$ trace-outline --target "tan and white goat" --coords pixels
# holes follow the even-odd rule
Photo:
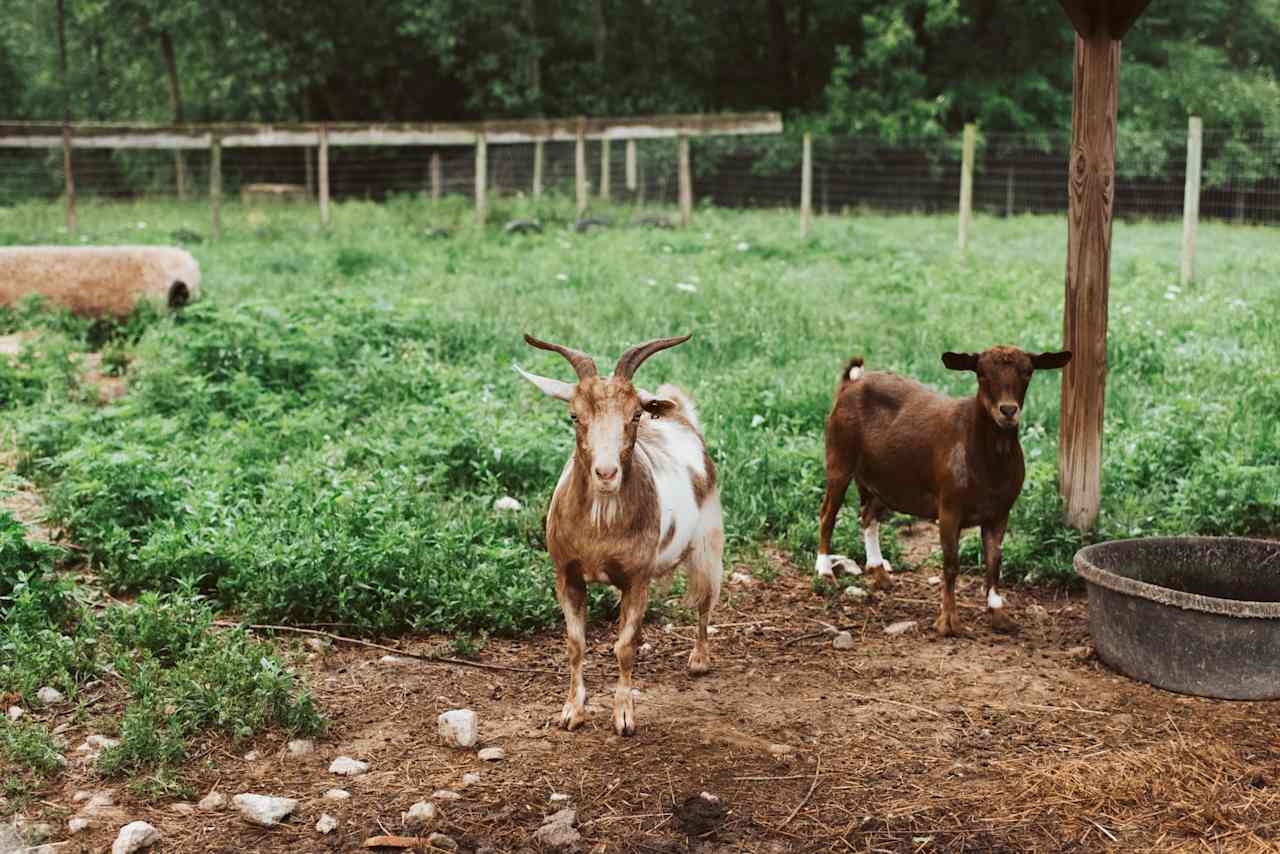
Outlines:
[[[707,632],[709,614],[718,599],[722,576],[723,524],[715,467],[706,450],[696,410],[687,395],[672,385],[662,385],[654,395],[631,384],[633,373],[651,354],[687,341],[690,336],[654,340],[629,349],[620,358],[611,377],[600,377],[592,358],[579,351],[525,336],[527,344],[562,354],[574,368],[579,381],[568,383],[516,370],[548,396],[567,402],[577,444],[558,480],[547,515],[546,540],[556,571],[556,593],[565,617],[571,684],[560,722],[571,731],[585,721],[587,693],[583,677],[587,583],[608,583],[622,591],[619,635],[614,648],[620,671],[613,702],[613,727],[622,736],[636,730],[632,678],[635,649],[648,600],[650,582],[670,575],[677,567],[686,569],[688,598],[699,614],[697,638],[687,666],[692,674],[706,673],[710,666]]]

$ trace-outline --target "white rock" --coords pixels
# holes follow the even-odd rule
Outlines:
[[[564,808],[545,818],[543,824],[561,823],[571,825],[576,824],[576,810],[569,808]]]
[[[180,815],[185,816],[193,815],[196,811],[195,805],[185,802],[178,802],[171,804],[170,809]]]
[[[114,797],[108,792],[100,792],[92,795],[88,800],[87,804],[82,808],[81,813],[88,815],[95,815],[115,807]]]
[[[306,640],[306,645],[315,652],[323,652],[328,649],[329,645],[325,640],[317,637],[313,637]]]
[[[235,795],[233,801],[244,818],[251,823],[267,827],[273,826],[293,812],[299,803],[295,799],[266,796],[248,793]]]
[[[936,586],[941,584],[943,579],[939,576],[935,575],[927,577],[927,583],[931,586]]]
[[[255,749],[244,754],[243,759],[250,762],[256,761],[261,758],[261,752]]]
[[[104,736],[95,734],[87,737],[85,741],[76,748],[77,752],[86,754],[92,758],[96,758],[103,750],[117,746],[120,741]]]
[[[309,739],[295,739],[287,742],[287,750],[289,754],[297,756],[310,754],[314,752],[315,748],[315,744],[313,740]]]
[[[216,790],[212,790],[196,804],[200,810],[208,812],[214,812],[224,810],[227,804],[227,798],[224,794]]]
[[[427,839],[428,844],[434,848],[452,851],[457,850],[458,846],[457,842],[450,837],[441,833],[436,832],[429,835]]]
[[[854,648],[854,641],[851,634],[845,630],[836,634],[832,641],[833,648],[840,650],[847,650]]]
[[[10,706],[7,710],[7,717],[12,721],[17,721],[22,717],[24,713],[23,709],[17,706]]]
[[[61,702],[65,699],[63,694],[56,689],[49,686],[46,686],[39,689],[37,693],[37,698],[43,705],[53,705]]]
[[[515,498],[509,496],[505,496],[495,500],[493,504],[493,509],[499,511],[518,511],[522,509],[522,504]]]
[[[93,793],[85,790],[77,790],[72,797],[72,802],[77,803],[88,800],[92,797]]]
[[[731,576],[731,582],[734,583],[748,585],[753,584],[755,580],[752,575],[740,572],[734,572]]]
[[[78,833],[88,828],[92,827],[93,823],[92,819],[81,816],[77,816],[69,820],[68,825],[68,832],[73,835]]]
[[[884,629],[885,634],[892,636],[896,636],[915,629],[917,625],[917,621],[913,620],[905,620],[891,624]]]
[[[844,591],[844,595],[846,598],[858,600],[864,599],[869,595],[866,589],[856,584],[848,586]]]
[[[576,812],[571,809],[563,809],[544,820],[544,824],[534,833],[533,838],[535,842],[544,847],[553,850],[563,850],[577,844],[581,837],[579,832],[572,826],[576,821]]]
[[[484,761],[502,761],[505,757],[505,752],[503,748],[499,747],[490,747],[479,750],[478,758]]]
[[[5,852],[5,854],[12,854],[12,852],[22,852],[25,848],[26,843],[22,837],[12,824],[5,822],[0,824],[0,852]]]
[[[447,746],[466,748],[474,746],[478,737],[478,723],[476,713],[469,709],[456,709],[442,713],[438,718],[438,734]]]
[[[440,789],[442,790],[437,790],[430,796],[434,800],[458,800],[462,797],[460,794],[454,791],[446,789]]]
[[[438,811],[435,805],[428,801],[421,801],[412,805],[409,810],[401,815],[402,823],[407,827],[424,827],[436,821],[438,817]]]
[[[473,772],[468,772],[463,775],[462,780],[463,787],[474,785],[481,782],[481,774]]]
[[[563,793],[552,793],[549,798],[549,801],[553,803],[566,802],[571,800],[571,796]]]
[[[333,760],[329,768],[330,773],[343,776],[358,776],[367,772],[369,768],[368,763],[344,756],[339,756]]]
[[[412,663],[412,659],[406,657],[389,654],[382,656],[379,660],[380,664],[392,666],[400,666]]]
[[[327,813],[323,813],[315,825],[315,829],[322,834],[327,834],[331,832],[339,826],[339,821],[333,816]]]
[[[112,846],[112,854],[132,854],[136,851],[150,846],[159,841],[162,835],[156,828],[144,821],[135,821],[123,826]]]
[[[335,801],[345,801],[351,797],[351,793],[346,790],[335,788],[331,788],[324,793],[322,797],[326,800]]]

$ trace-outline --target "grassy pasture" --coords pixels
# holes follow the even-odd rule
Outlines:
[[[763,545],[779,545],[800,567],[812,566],[823,480],[821,431],[837,373],[849,355],[862,353],[870,368],[906,372],[955,394],[971,393],[973,376],[943,370],[940,353],[1006,343],[1042,350],[1059,347],[1066,226],[1059,217],[978,218],[969,256],[957,256],[954,218],[860,216],[821,218],[805,240],[790,213],[699,210],[687,231],[615,228],[578,235],[566,227],[570,209],[557,200],[505,202],[493,220],[532,215],[548,225],[544,234],[516,236],[474,226],[465,203],[399,198],[385,204],[341,203],[326,233],[311,208],[225,209],[223,241],[188,246],[203,267],[205,299],[173,318],[144,313],[113,329],[28,306],[0,313],[0,333],[38,329],[16,360],[0,359],[0,416],[21,477],[37,485],[98,579],[112,592],[164,594],[169,622],[149,632],[77,610],[73,588],[46,575],[69,552],[30,548],[6,533],[0,607],[8,616],[0,649],[0,691],[29,692],[42,683],[72,691],[101,672],[105,657],[139,647],[207,669],[225,651],[227,684],[243,686],[245,720],[217,721],[181,678],[164,686],[138,663],[139,735],[107,760],[112,771],[179,759],[170,745],[145,743],[174,695],[191,699],[174,740],[213,724],[234,734],[269,724],[313,732],[323,724],[283,671],[252,672],[253,650],[207,648],[199,633],[170,638],[176,624],[206,628],[211,607],[261,622],[342,623],[346,632],[441,631],[469,647],[477,634],[523,634],[558,621],[541,531],[542,512],[572,440],[563,412],[510,371],[511,362],[550,376],[572,376],[563,359],[524,346],[522,331],[592,352],[605,370],[625,347],[643,339],[692,331],[693,340],[648,362],[637,377],[648,389],[675,380],[697,400],[723,484],[730,561],[764,566]],[[1179,228],[1175,223],[1116,223],[1114,241],[1103,511],[1095,539],[1170,533],[1274,533],[1280,529],[1280,243],[1277,230],[1203,224],[1199,283],[1178,287]],[[1072,553],[1084,540],[1060,524],[1056,477],[1059,378],[1050,372],[1033,379],[1023,432],[1029,475],[1006,542],[1007,575],[1070,582]],[[208,234],[202,204],[83,205],[83,242],[169,244],[180,227]],[[0,244],[65,242],[58,207],[0,208]],[[82,380],[74,356],[95,349],[130,382],[128,396],[105,406]],[[844,513],[836,535],[840,551],[862,558],[855,513]],[[524,502],[518,514],[495,515],[491,503],[505,494]],[[14,729],[12,754],[48,753]],[[969,536],[962,557],[976,569],[978,540]],[[429,225],[454,229],[447,240],[427,237]]]

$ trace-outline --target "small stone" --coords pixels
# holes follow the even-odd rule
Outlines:
[[[522,504],[514,498],[509,496],[505,496],[495,500],[493,504],[494,510],[499,511],[515,512],[522,509]]]
[[[409,664],[413,660],[405,657],[389,654],[382,656],[379,660],[380,664],[392,666],[399,666]]]
[[[931,586],[936,586],[942,584],[942,577],[934,575],[927,578],[927,583]]]
[[[112,854],[132,854],[136,851],[150,846],[159,841],[162,835],[156,828],[144,821],[135,821],[123,826],[112,846]]]
[[[438,816],[437,806],[428,801],[421,801],[412,805],[409,810],[401,815],[402,824],[408,827],[420,828],[429,825],[437,820]]]
[[[23,709],[17,706],[10,706],[7,710],[7,716],[10,721],[17,721],[22,717],[24,713]]]
[[[77,790],[72,797],[72,802],[77,803],[88,800],[92,797],[93,793],[85,790]]]
[[[311,637],[306,642],[306,646],[310,648],[312,651],[322,653],[328,649],[329,645],[325,640],[317,637]]]
[[[446,789],[440,789],[442,790],[437,790],[430,796],[434,800],[458,800],[462,797],[460,794],[454,791]]]
[[[295,739],[287,742],[287,750],[289,754],[297,756],[310,754],[314,752],[315,748],[315,744],[313,740],[307,739]]]
[[[840,650],[847,650],[854,648],[854,641],[851,634],[847,631],[842,631],[835,635],[832,641],[833,648]]]
[[[299,803],[295,799],[266,796],[248,793],[235,795],[233,801],[243,817],[251,823],[266,827],[274,826],[294,811]]]
[[[427,838],[428,844],[434,848],[452,851],[457,850],[458,844],[455,840],[448,836],[437,832],[433,832]]]
[[[1044,622],[1048,620],[1050,616],[1048,610],[1038,603],[1030,603],[1025,610],[1036,622]]]
[[[505,752],[503,748],[499,747],[490,747],[479,750],[478,758],[484,761],[502,761],[505,757]]]
[[[261,758],[261,752],[255,749],[244,754],[243,759],[250,762],[256,761]]]
[[[93,826],[92,819],[80,816],[76,816],[69,820],[68,825],[68,832],[73,835],[78,833]]]
[[[201,811],[212,812],[220,811],[226,808],[227,799],[224,794],[216,790],[212,790],[196,804]]]
[[[548,824],[561,823],[571,825],[576,824],[576,810],[569,808],[564,808],[545,818],[543,823]]]
[[[476,713],[469,709],[455,709],[441,714],[438,718],[438,733],[447,746],[466,748],[474,746],[478,737],[478,723]]]
[[[92,795],[81,811],[83,814],[92,815],[98,814],[115,806],[114,797],[108,792],[100,792]]]
[[[315,829],[322,834],[327,834],[331,832],[339,826],[339,821],[333,816],[327,813],[323,813],[315,825]]]
[[[549,802],[556,803],[571,801],[571,796],[564,793],[552,793],[549,798]]]
[[[369,768],[368,763],[344,756],[341,756],[334,759],[329,768],[330,773],[343,776],[358,776],[367,772]]]
[[[13,825],[6,822],[7,823],[0,823],[0,852],[20,852],[25,849],[26,843]]]
[[[769,753],[776,756],[787,755],[793,752],[794,748],[790,745],[779,743],[774,743],[769,745],[767,749]]]
[[[844,596],[849,599],[860,600],[868,597],[868,592],[864,587],[854,584],[844,589]]]
[[[474,785],[481,782],[481,774],[473,772],[468,772],[463,775],[462,780],[463,787]]]
[[[751,575],[741,572],[734,572],[731,576],[731,583],[750,585],[754,583],[755,579]]]
[[[61,702],[65,699],[63,693],[50,686],[46,686],[39,689],[37,693],[37,698],[43,705],[53,705]]]
[[[344,801],[351,798],[351,793],[346,790],[335,788],[331,788],[322,795],[323,799],[331,801]]]
[[[572,810],[564,810],[550,818],[533,834],[533,841],[545,848],[556,851],[568,849],[577,844],[581,838],[581,834],[571,825],[576,818]],[[551,821],[563,813],[571,813],[569,820]]]
[[[710,803],[719,803],[721,798],[705,790],[700,793],[699,797]]]
[[[914,620],[905,620],[897,622],[891,624],[884,629],[886,635],[894,636],[903,634],[916,628],[918,622]]]
[[[185,802],[175,802],[169,808],[176,813],[183,816],[188,816],[192,815],[196,812],[196,808],[193,804]]]

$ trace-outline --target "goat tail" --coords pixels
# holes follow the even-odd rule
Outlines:
[[[689,396],[680,388],[671,384],[663,384],[655,391],[658,397],[674,401],[678,406],[682,414],[693,426],[700,435],[702,430],[697,410]]]
[[[862,356],[856,356],[849,359],[842,371],[840,376],[839,383],[841,386],[847,382],[852,382],[861,378],[864,372],[863,370],[864,360]]]
[[[724,536],[721,528],[713,528],[703,532],[695,543],[693,551],[687,563],[687,579],[685,595],[685,606],[699,612],[712,610],[719,601],[723,576],[723,566],[722,557]]]

